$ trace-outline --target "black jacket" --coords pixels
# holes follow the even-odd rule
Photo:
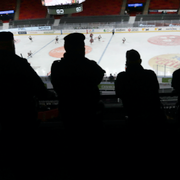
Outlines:
[[[64,54],[64,58],[60,60],[54,61],[51,68],[51,81],[55,91],[57,92],[59,100],[59,108],[61,111],[65,111],[68,109],[74,109],[74,111],[77,111],[94,107],[97,103],[99,101],[100,97],[98,86],[102,80],[103,77],[105,72],[96,62],[88,59],[82,56],[83,57],[75,57],[72,55]]]
[[[37,113],[35,97],[38,98],[47,98],[48,92],[44,84],[40,78],[27,61],[27,60],[16,55],[10,52],[4,51],[0,51],[0,67],[1,87],[1,91],[0,89],[1,95],[1,116],[3,117],[0,122],[6,124],[10,122],[16,124],[21,124],[29,121],[30,122],[35,121],[37,117]]]
[[[126,72],[121,72],[119,73],[115,82],[115,89],[117,97],[121,98],[125,109],[128,116],[133,119],[152,119],[159,115],[158,114],[160,110],[161,105],[158,91],[159,89],[159,84],[155,73],[151,70],[146,70],[140,65],[132,65],[127,67]]]

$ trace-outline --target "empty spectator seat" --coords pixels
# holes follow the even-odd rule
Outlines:
[[[155,0],[152,0],[150,1],[149,10],[159,10],[157,9],[162,10],[167,10],[169,9],[174,10],[178,10],[180,6],[180,0],[172,0],[174,1],[170,0],[157,0],[159,1]],[[151,12],[148,14],[153,14],[157,13],[155,14],[161,14],[158,12]],[[166,12],[169,14],[175,14],[178,12]]]
[[[127,4],[140,3],[145,3],[147,1],[145,0],[137,0],[139,1],[135,0],[127,0]]]
[[[58,113],[59,113],[58,109],[51,109],[53,110],[43,111],[38,113],[38,119],[42,121],[42,122],[51,120],[52,119],[53,119],[58,117]]]
[[[113,22],[121,22],[123,20],[125,22],[127,22],[129,20],[129,16],[127,15],[108,15],[110,16],[106,15],[108,16],[94,16],[78,17],[62,17],[60,23],[60,24],[67,23],[65,24],[72,23],[93,23],[98,22],[105,23],[110,22],[108,23]]]
[[[86,0],[83,4],[83,12],[77,13],[72,14],[72,16],[95,16],[112,15],[119,15],[120,13],[123,0],[113,0],[113,2],[108,0]]]
[[[13,10],[17,9],[16,8],[16,0],[12,0],[4,1],[2,0],[0,3],[0,11]]]
[[[47,11],[47,7],[43,6],[42,5],[40,0],[36,1],[38,0],[33,0],[29,1],[25,0],[21,0],[20,9],[19,16],[19,20],[26,19],[33,19],[42,18],[46,18]]]
[[[54,17],[53,15],[54,19],[60,19],[65,15],[54,15]]]

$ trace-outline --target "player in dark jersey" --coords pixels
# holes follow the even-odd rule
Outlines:
[[[90,41],[91,45],[94,41],[93,38],[91,38]]]
[[[91,32],[90,37],[91,38],[93,38],[93,34]]]

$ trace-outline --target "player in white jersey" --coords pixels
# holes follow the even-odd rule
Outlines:
[[[28,58],[31,57],[32,59],[32,52],[30,52],[32,51],[28,52]]]
[[[59,38],[58,37],[57,35],[55,39],[55,44],[58,43]]]
[[[102,38],[100,34],[98,37],[99,42],[101,38]]]
[[[30,37],[29,35],[29,39],[32,43],[33,42],[32,39],[31,35]]]
[[[126,40],[125,37],[122,39],[123,43],[124,44]]]

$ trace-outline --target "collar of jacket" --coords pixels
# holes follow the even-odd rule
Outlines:
[[[144,69],[140,64],[136,64],[134,65],[129,65],[126,70],[127,73],[132,72],[138,72],[144,70]]]
[[[77,59],[82,59],[86,57],[82,54],[82,55],[77,54],[73,54],[72,52],[72,54],[68,53],[64,53],[64,58],[67,59],[71,60],[72,58],[72,60]]]

